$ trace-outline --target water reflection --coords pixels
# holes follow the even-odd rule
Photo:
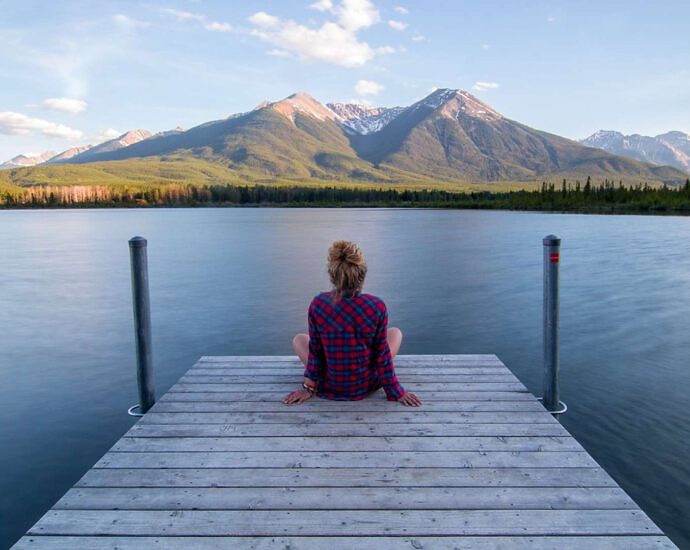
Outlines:
[[[0,488],[0,540],[4,546],[22,533],[118,439],[131,423],[124,410],[136,401],[127,239],[138,233],[148,238],[153,317],[154,357],[158,394],[164,392],[202,354],[289,354],[292,335],[306,328],[306,306],[315,293],[328,287],[324,256],[332,239],[355,239],[365,251],[370,268],[366,289],[387,300],[391,321],[405,331],[404,353],[497,353],[536,394],[541,393],[541,238],[550,232],[562,236],[562,396],[571,409],[561,421],[679,544],[690,544],[690,501],[690,467],[685,460],[690,453],[685,413],[690,405],[690,374],[686,368],[690,347],[690,334],[685,327],[690,316],[690,260],[680,244],[690,241],[689,218],[616,217],[456,211],[292,209],[164,210],[53,211],[3,212],[0,216],[0,327],[3,337],[0,359],[0,443],[2,450]]]

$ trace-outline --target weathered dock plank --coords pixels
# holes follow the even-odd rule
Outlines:
[[[443,511],[414,509],[402,510],[211,510],[171,510],[51,510],[30,529],[28,534],[97,535],[116,535],[193,536],[202,533],[209,536],[344,536],[356,533],[362,536],[392,535],[403,536],[447,535],[454,536],[508,535],[512,534],[531,535],[599,535],[603,533],[611,535],[657,535],[661,533],[657,526],[640,510],[448,510]]]
[[[194,488],[213,487],[431,487],[447,488],[498,487],[542,487],[581,488],[618,487],[613,479],[601,468],[428,468],[421,469],[409,468],[286,468],[208,468],[160,469],[159,468],[90,469],[74,487],[190,487]]]
[[[397,356],[396,365],[400,381],[424,400],[424,407],[415,410],[385,400],[381,391],[357,403],[312,399],[301,405],[285,406],[280,400],[301,382],[302,369],[293,357],[202,357],[139,422],[135,425],[19,541],[15,548],[117,548],[123,550],[145,548],[280,548],[298,550],[367,548],[444,548],[467,549],[586,548],[676,548],[626,494],[494,355]]]
[[[211,550],[240,548],[250,550],[322,550],[326,548],[333,550],[350,550],[363,547],[362,537],[284,537],[280,536],[258,537],[151,537],[144,536],[132,537],[80,536],[26,536],[17,544],[16,549],[61,550],[67,548],[77,550],[137,550],[153,548],[163,548],[171,550]],[[451,537],[377,537],[372,543],[377,550],[396,550],[400,549],[419,550],[532,550],[536,548],[543,550],[664,550],[677,548],[664,536],[577,536],[535,537],[516,535],[508,537]]]
[[[148,487],[124,488],[98,487],[98,488],[73,488],[54,506],[55,510],[71,509],[82,510],[168,510],[180,507],[191,510],[262,510],[285,509],[314,510],[349,510],[368,509],[408,510],[412,501],[416,509],[433,510],[466,510],[559,509],[637,509],[636,505],[621,488],[590,488],[518,487],[498,488],[480,487],[468,488],[368,487],[364,488],[302,487],[285,487],[207,488],[203,490],[175,487],[154,488]]]

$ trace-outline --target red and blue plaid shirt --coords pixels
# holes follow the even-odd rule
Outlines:
[[[380,298],[369,294],[356,293],[335,298],[331,292],[322,292],[313,299],[308,309],[309,341],[309,356],[304,376],[317,383],[317,396],[339,400],[356,400],[364,398],[371,392],[383,387],[388,400],[396,400],[405,393],[396,376],[387,338],[388,319],[386,306]]]

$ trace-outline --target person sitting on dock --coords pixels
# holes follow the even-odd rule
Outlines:
[[[328,272],[334,288],[331,292],[322,292],[313,299],[308,310],[309,334],[299,333],[293,340],[293,348],[305,367],[303,387],[290,393],[283,402],[287,404],[300,404],[314,395],[324,398],[339,400],[358,400],[364,398],[374,391],[383,388],[388,400],[397,401],[408,406],[420,406],[422,401],[414,394],[406,391],[398,382],[394,369],[393,358],[397,353],[402,342],[402,332],[396,327],[387,328],[388,318],[385,302],[374,295],[362,293],[367,267],[362,251],[354,243],[346,241],[335,241],[328,250]]]

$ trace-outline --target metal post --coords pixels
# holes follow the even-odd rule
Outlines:
[[[543,403],[546,409],[553,412],[562,412],[559,391],[559,275],[560,247],[561,239],[554,235],[548,235],[543,240],[544,261],[543,312],[544,375],[543,384]]]
[[[150,305],[148,277],[147,254],[147,240],[141,236],[136,236],[129,240],[131,263],[131,271],[133,306],[137,361],[137,376],[139,395],[139,407],[141,415],[145,414],[155,403],[155,391],[153,378],[152,357]]]

